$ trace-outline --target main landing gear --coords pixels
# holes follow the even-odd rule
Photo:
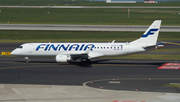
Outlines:
[[[24,57],[24,58],[28,64],[30,62],[30,58],[28,57]]]
[[[83,59],[82,58],[81,63],[86,64],[90,64],[91,62],[91,60],[89,59]]]
[[[90,59],[86,59],[86,61],[85,62],[89,64],[91,61]]]

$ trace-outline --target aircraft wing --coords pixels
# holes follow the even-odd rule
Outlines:
[[[73,59],[79,59],[80,58],[85,59],[89,59],[103,56],[103,54],[95,52],[91,52],[89,48],[87,51],[81,51],[67,52],[57,54],[59,55],[65,55],[69,56]]]
[[[70,58],[80,58],[89,59],[103,56],[104,55],[100,53],[90,52],[88,53],[71,53],[68,55],[72,57]]]

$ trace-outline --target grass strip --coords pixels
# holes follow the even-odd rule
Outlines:
[[[1,0],[1,5],[14,5],[31,6],[179,6],[180,4],[180,2],[176,1],[170,2],[166,2],[150,3],[145,3],[141,2],[133,3],[107,3],[104,1],[92,1],[82,0],[78,1],[78,0],[73,1],[63,0]]]
[[[130,16],[128,19],[128,9],[116,8],[117,9],[111,8],[112,9],[100,8],[96,9],[96,8],[76,9],[63,9],[43,8],[0,8],[1,12],[0,13],[0,23],[19,24],[73,24],[94,25],[150,25],[153,21],[158,19],[163,21],[161,25],[180,25],[180,13],[180,8],[166,8],[162,9],[158,8],[158,9],[153,8],[143,9],[133,8],[135,9],[130,9]]]
[[[163,86],[174,87],[180,87],[180,84],[163,84]]]
[[[169,54],[165,55],[153,54],[136,54],[132,55],[119,57],[113,57],[116,59],[148,59],[157,60],[155,59],[160,60],[180,60],[180,55],[167,55]]]
[[[25,31],[17,31],[15,30],[11,31],[5,30],[1,30],[0,33],[0,42],[109,42],[113,40],[116,40],[116,42],[132,41],[137,39],[145,32],[130,32],[108,31]],[[158,40],[159,41],[170,41],[179,40],[180,36],[179,32],[170,32],[172,33],[166,32],[160,32],[160,34]]]
[[[151,51],[152,52],[179,52],[180,54],[180,48],[164,48],[160,49]],[[166,46],[166,45],[165,44],[165,46]]]

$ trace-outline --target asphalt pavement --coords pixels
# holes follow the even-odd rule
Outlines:
[[[177,92],[171,87],[166,87],[162,84],[176,83],[180,83],[180,73],[179,75],[180,70],[162,70],[156,69],[160,66],[166,63],[174,62],[176,61],[158,60],[142,60],[108,59],[96,59],[92,60],[91,64],[81,63],[82,62],[60,63],[56,63],[55,58],[31,58],[31,61],[28,65],[22,57],[0,57],[0,65],[1,63],[0,70],[0,79],[1,77],[0,83],[7,84],[20,84],[55,85],[84,85],[82,84],[88,81],[99,80],[94,82],[93,84],[87,84],[87,86],[99,88],[102,84],[106,89],[119,90],[129,90],[133,91],[137,88],[142,91],[163,92]],[[109,81],[113,81],[113,79],[117,80],[122,82],[124,84],[115,85],[106,83]],[[149,81],[149,79],[150,78],[153,80]]]
[[[67,31],[65,30],[72,31],[146,31],[149,26],[141,25],[67,25],[51,24],[0,24],[0,30],[63,30]],[[180,26],[161,26],[160,32],[180,32]]]
[[[177,87],[171,87],[165,86],[172,83],[179,84],[180,82],[180,70],[176,69],[156,69],[166,63],[179,63],[180,60],[141,60],[119,59],[93,59],[91,64],[81,63],[82,62],[60,63],[56,63],[55,58],[31,58],[31,62],[27,64],[23,57],[4,57],[0,56],[0,102],[17,102],[21,101],[32,102],[72,102],[114,102],[118,101],[123,102],[131,101],[134,102],[170,102],[168,101],[179,102],[180,100],[180,94],[179,96],[180,89]]]

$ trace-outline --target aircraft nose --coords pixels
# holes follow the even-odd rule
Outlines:
[[[11,55],[15,55],[16,50],[13,50],[11,53]]]

